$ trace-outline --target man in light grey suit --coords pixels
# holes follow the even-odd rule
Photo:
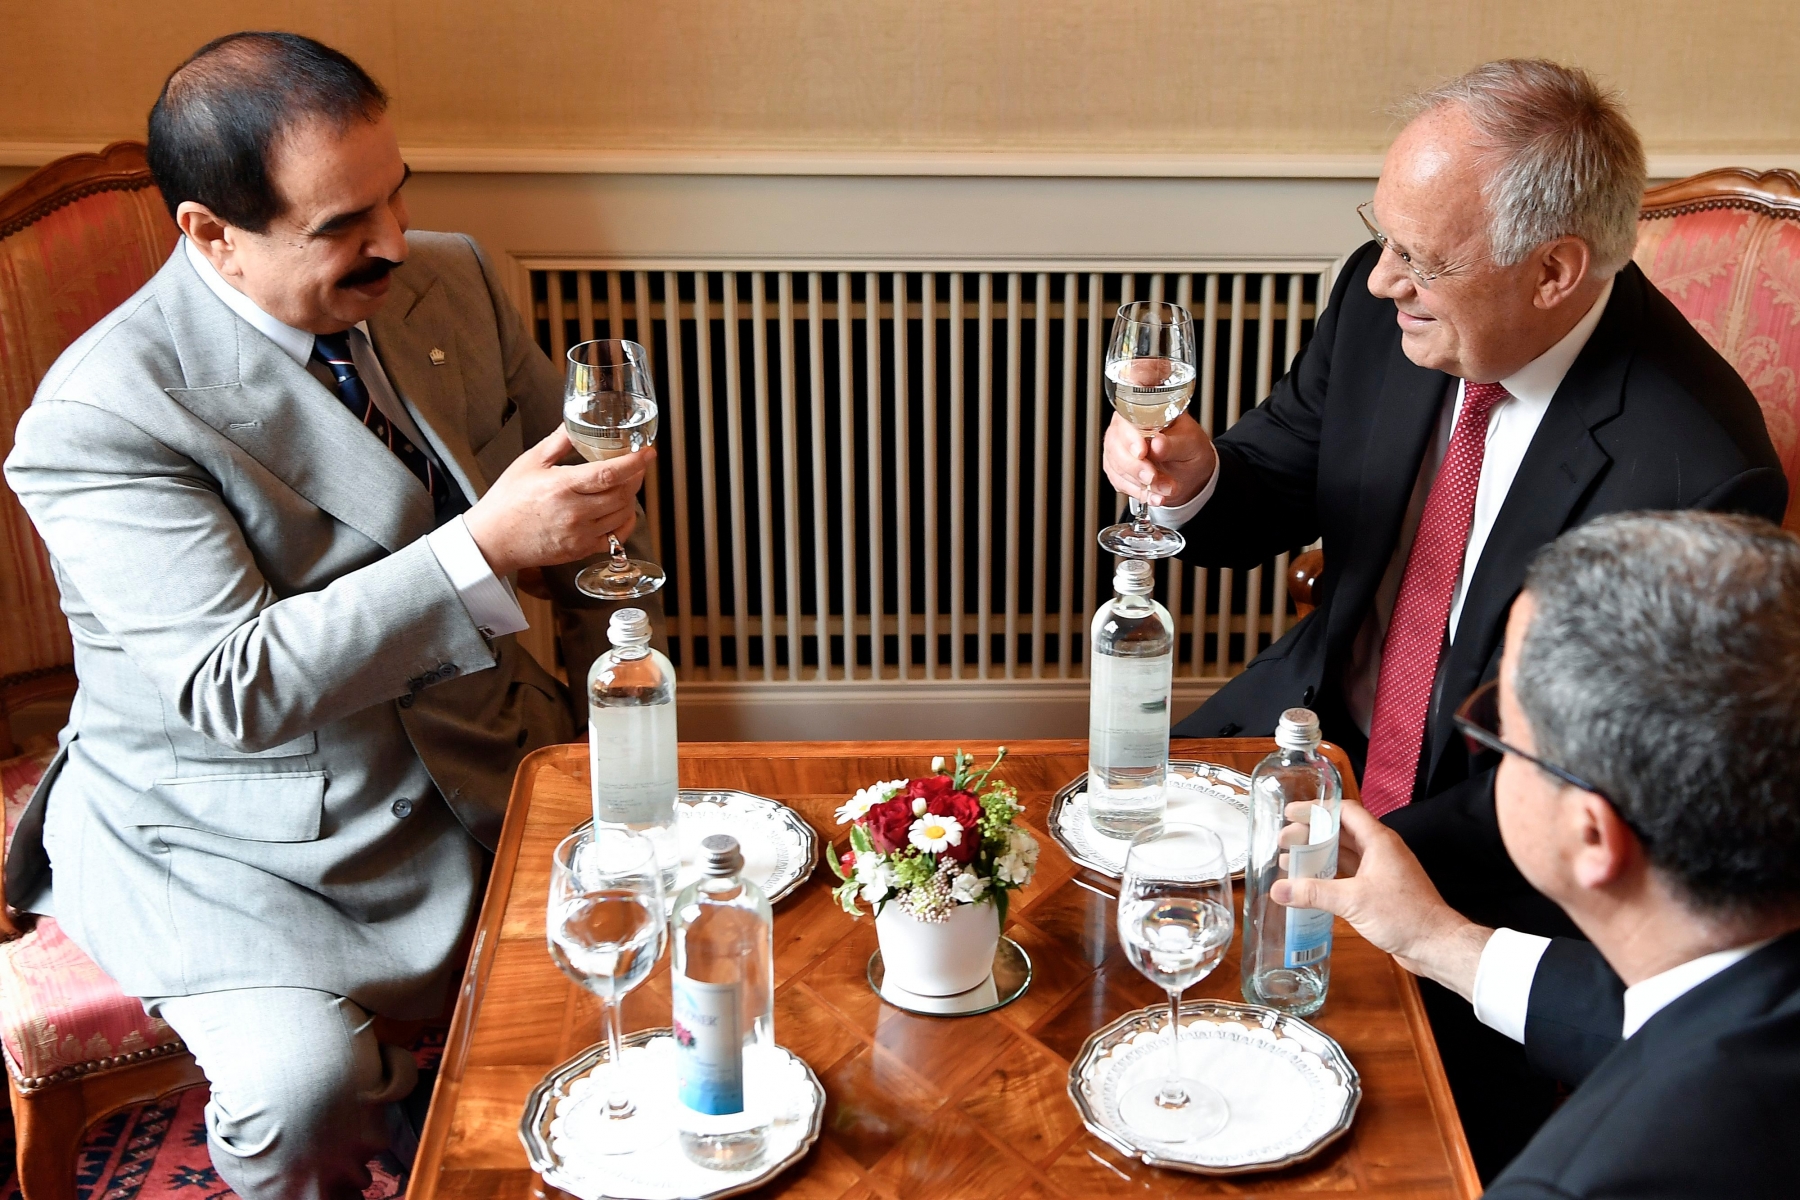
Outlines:
[[[157,276],[62,355],[22,420],[5,472],[50,549],[75,641],[80,689],[59,756],[33,800],[8,863],[8,896],[55,917],[107,972],[181,1033],[213,1085],[207,1115],[212,1157],[223,1179],[246,1198],[356,1195],[416,1074],[408,1054],[376,1043],[371,1014],[421,1018],[441,1011],[455,950],[470,925],[517,761],[535,747],[571,739],[578,725],[566,690],[514,642],[525,623],[506,579],[522,567],[573,563],[630,534],[648,450],[600,464],[559,465],[571,451],[560,424],[561,374],[536,347],[480,250],[464,236],[406,233],[403,165],[380,88],[346,56],[294,35],[241,34],[210,44],[171,76],[150,118],[150,162],[184,237]],[[576,609],[574,646],[598,647],[605,608]],[[545,571],[561,598],[578,605],[570,566]],[[570,677],[583,679],[591,651],[575,650]]]

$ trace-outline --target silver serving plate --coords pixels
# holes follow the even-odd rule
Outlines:
[[[1127,1013],[1089,1036],[1070,1068],[1068,1091],[1088,1131],[1122,1152],[1151,1166],[1209,1175],[1231,1175],[1276,1170],[1310,1159],[1350,1129],[1362,1096],[1359,1074],[1336,1041],[1305,1021],[1268,1007],[1214,1000],[1194,1000],[1181,1005],[1182,1018],[1199,1017],[1223,1024],[1234,1022],[1244,1029],[1260,1028],[1297,1041],[1304,1050],[1316,1056],[1347,1095],[1341,1111],[1331,1125],[1302,1148],[1277,1158],[1220,1165],[1181,1157],[1180,1147],[1146,1140],[1140,1143],[1123,1123],[1109,1120],[1098,1097],[1092,1094],[1092,1069],[1099,1059],[1136,1034],[1166,1029],[1168,1006],[1157,1005]]]
[[[563,1162],[553,1147],[550,1131],[559,1101],[566,1097],[572,1084],[609,1059],[609,1050],[604,1042],[591,1047],[551,1071],[529,1092],[518,1131],[531,1167],[550,1185],[565,1189],[570,1180],[562,1174]],[[795,1150],[780,1160],[767,1163],[753,1179],[739,1181],[715,1191],[695,1195],[689,1200],[714,1200],[755,1190],[802,1159],[818,1138],[822,1127],[825,1093],[812,1068],[790,1050],[789,1056],[805,1070],[816,1094],[810,1126]],[[671,1027],[640,1030],[622,1038],[623,1047],[636,1047],[661,1036],[673,1036]],[[586,1200],[629,1200],[600,1194]]]
[[[756,880],[772,905],[790,895],[810,877],[818,864],[820,853],[819,840],[814,830],[795,810],[775,800],[732,789],[683,789],[678,791],[678,803],[691,809],[700,805],[716,805],[728,814],[735,810],[746,813],[754,820],[776,821],[793,844],[780,848],[787,852],[785,859],[778,859],[773,872],[766,880]],[[677,889],[698,875],[697,869],[685,863]],[[751,858],[749,838],[739,836],[740,843],[746,845],[746,857]],[[734,832],[729,821],[721,824],[720,832]],[[593,823],[590,819],[577,826],[576,830],[589,828]],[[677,822],[683,813],[678,809]]]
[[[1247,825],[1250,814],[1250,779],[1247,774],[1222,765],[1194,760],[1170,760],[1169,773],[1205,787],[1212,796],[1241,812],[1246,822],[1245,842],[1247,847]],[[1088,777],[1084,774],[1063,787],[1053,796],[1048,817],[1048,830],[1054,841],[1079,865],[1109,878],[1118,879],[1122,872],[1122,863],[1109,863],[1099,858],[1066,834],[1063,828],[1064,810],[1085,793]],[[1242,880],[1244,863],[1235,863],[1231,879]],[[1091,835],[1096,839],[1107,836],[1090,827]]]
[[[887,1004],[918,1015],[954,1017],[984,1014],[1005,1006],[1024,994],[1031,982],[1033,968],[1028,954],[1012,939],[1002,936],[997,945],[992,973],[982,983],[966,992],[948,996],[923,996],[887,983],[881,951],[877,949],[868,961],[866,975],[870,987]]]

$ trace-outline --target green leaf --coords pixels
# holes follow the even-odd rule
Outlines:
[[[999,923],[1003,931],[1007,915],[1009,904],[1009,893],[1008,889],[1000,885],[997,879],[989,886],[998,912]]]
[[[850,841],[853,849],[858,853],[875,853],[874,847],[868,835],[866,828],[860,825],[852,825],[850,833]]]

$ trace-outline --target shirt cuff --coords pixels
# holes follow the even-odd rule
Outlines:
[[[529,629],[529,623],[508,584],[495,575],[467,528],[463,518],[459,516],[427,535],[427,540],[438,562],[454,586],[470,618],[488,639]]]
[[[1215,463],[1215,470],[1201,491],[1190,501],[1180,506],[1171,508],[1148,506],[1148,514],[1151,521],[1167,529],[1179,529],[1195,516],[1213,495],[1219,476],[1219,468]]]
[[[1524,1043],[1531,987],[1542,956],[1550,943],[1550,939],[1501,927],[1493,933],[1483,950],[1478,965],[1473,994],[1474,1014],[1479,1021],[1516,1042]]]

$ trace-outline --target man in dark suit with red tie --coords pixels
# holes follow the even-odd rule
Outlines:
[[[1532,555],[1564,530],[1617,511],[1704,508],[1781,518],[1787,488],[1755,399],[1738,376],[1630,261],[1645,174],[1642,147],[1620,106],[1583,72],[1537,60],[1489,63],[1414,100],[1411,119],[1388,152],[1373,203],[1358,210],[1374,239],[1350,256],[1309,344],[1268,398],[1216,441],[1187,416],[1150,438],[1118,418],[1107,433],[1106,471],[1118,491],[1150,501],[1162,522],[1183,529],[1188,560],[1208,567],[1243,567],[1321,539],[1326,560],[1316,610],[1175,729],[1182,736],[1267,736],[1286,707],[1309,706],[1358,767],[1365,804],[1404,836],[1450,903],[1478,922],[1549,935],[1573,933],[1566,917],[1522,878],[1501,843],[1494,813],[1492,760],[1471,759],[1449,716],[1497,668],[1506,614]],[[1427,988],[1427,999],[1479,1166],[1492,1170],[1511,1156],[1554,1104],[1554,1092],[1530,1085],[1518,1049],[1476,1026],[1452,996]]]

